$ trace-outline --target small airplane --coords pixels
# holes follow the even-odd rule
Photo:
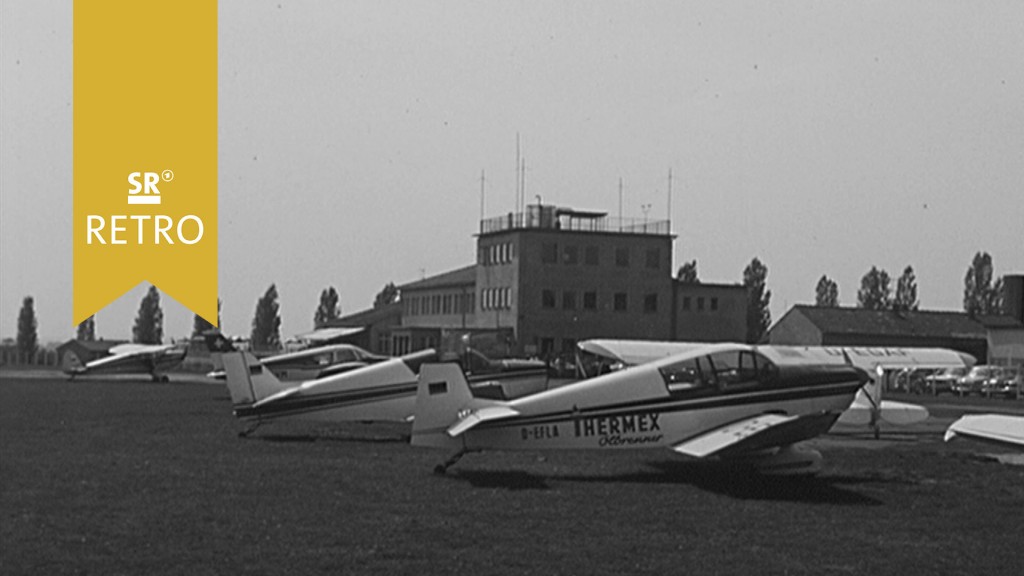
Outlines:
[[[294,384],[283,382],[259,360],[248,352],[232,351],[221,352],[221,356],[235,416],[251,424],[240,436],[247,436],[264,423],[281,420],[334,422],[351,421],[385,421],[408,422],[413,417],[419,368],[426,362],[437,362],[441,357],[433,348],[398,357],[388,358],[343,372]],[[546,385],[547,376],[543,362],[502,361],[489,359],[474,352],[472,380],[480,395],[501,398],[511,394],[523,394]],[[208,337],[211,351],[222,342]]]
[[[73,355],[71,362],[63,367],[70,379],[80,376],[94,374],[99,375],[108,374],[143,373],[149,374],[154,382],[169,382],[167,372],[181,363],[187,354],[187,347],[178,345],[121,344],[110,348],[108,356],[91,361],[83,365]]]
[[[896,370],[926,368],[971,367],[976,360],[970,355],[952,350],[939,348],[771,346],[761,344],[760,350],[772,349],[783,355],[800,355],[824,364],[846,363],[864,369],[871,377],[869,383],[859,391],[851,404],[837,422],[848,425],[868,425],[879,435],[881,422],[905,426],[926,420],[929,414],[926,408],[919,405],[882,399],[882,380],[891,372]],[[592,372],[609,371],[632,365],[644,363],[699,347],[698,343],[627,340],[587,340],[577,344],[581,355],[577,365],[589,367]]]
[[[302,381],[323,378],[331,375],[338,374],[386,360],[390,357],[373,354],[357,346],[348,344],[335,344],[308,348],[303,350],[266,357],[260,360],[261,364],[278,378],[287,381]],[[204,335],[214,363],[214,370],[207,373],[207,377],[224,380],[225,374],[219,353],[234,351],[235,346],[218,331],[210,331]]]
[[[961,436],[988,442],[1007,445],[1020,449],[1024,449],[1024,417],[998,414],[964,415],[949,426],[943,439],[947,442],[956,437]]]
[[[734,344],[693,345],[689,350],[511,400],[493,400],[474,397],[460,365],[452,363],[424,364],[420,368],[411,444],[453,450],[453,455],[434,469],[442,474],[468,452],[490,449],[506,450],[666,448],[689,456],[745,463],[764,473],[811,473],[820,469],[822,457],[817,451],[794,448],[795,443],[826,433],[870,377],[863,369],[844,363],[825,363],[801,354],[787,355],[773,348]]]

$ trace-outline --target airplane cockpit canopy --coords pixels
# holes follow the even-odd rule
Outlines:
[[[760,386],[770,386],[777,379],[778,367],[761,353],[750,349],[736,349],[719,351],[678,361],[661,367],[659,371],[670,393],[676,394],[701,389],[712,390],[732,391]]]

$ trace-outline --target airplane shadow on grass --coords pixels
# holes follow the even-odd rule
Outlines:
[[[477,488],[502,488],[510,490],[549,490],[551,481],[597,483],[688,484],[702,490],[739,499],[750,500],[782,501],[855,506],[880,506],[883,502],[855,491],[846,486],[889,481],[870,476],[861,477],[825,474],[817,476],[766,476],[718,463],[675,461],[648,462],[654,470],[612,475],[574,475],[556,474],[550,475],[511,470],[453,470],[448,472],[448,477],[466,482]]]
[[[395,443],[408,444],[410,439],[409,435],[381,435],[377,436],[363,435],[342,435],[334,434],[330,435],[316,434],[257,434],[246,437],[247,439],[278,443],[302,443],[325,442],[354,443]]]

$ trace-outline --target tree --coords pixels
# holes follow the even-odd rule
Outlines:
[[[330,321],[340,317],[341,311],[339,300],[339,296],[335,288],[332,286],[323,290],[320,296],[320,301],[314,315],[314,328],[319,328],[325,326]]]
[[[76,340],[83,341],[95,341],[95,323],[94,316],[90,316],[77,326]]]
[[[37,322],[34,310],[34,300],[32,296],[26,296],[23,300],[23,304],[19,313],[17,328],[17,337],[16,342],[19,353],[28,357],[32,357],[36,352],[38,347]]]
[[[766,333],[771,323],[771,316],[769,308],[771,291],[766,289],[765,283],[768,272],[767,267],[755,257],[743,272],[743,283],[747,290],[747,343],[759,343]]]
[[[978,252],[974,257],[971,265],[967,270],[964,281],[964,309],[970,316],[994,314],[1001,314],[1003,310],[1003,283],[1001,277],[993,283],[993,266],[991,256],[986,252]]]
[[[399,301],[400,297],[400,291],[392,282],[388,282],[375,297],[373,308],[379,308],[395,302]]]
[[[192,334],[193,337],[201,335],[208,331],[221,326],[221,320],[220,315],[221,311],[222,301],[218,298],[217,317],[217,325],[216,327],[198,314],[194,315],[193,329]]]
[[[278,295],[275,284],[271,284],[263,296],[258,300],[252,325],[251,344],[254,349],[259,350],[276,349],[280,347],[280,326],[281,320],[279,314]]]
[[[838,286],[836,282],[824,275],[819,280],[816,287],[816,306],[823,307],[839,307],[838,296]]]
[[[860,290],[858,292],[858,305],[862,308],[873,310],[888,310],[892,308],[892,293],[890,285],[890,278],[888,274],[885,270],[880,270],[873,266],[862,278]]]
[[[151,285],[147,293],[143,298],[133,328],[133,342],[144,344],[162,344],[162,330],[163,314],[160,305],[160,295],[158,289]]]
[[[677,271],[677,278],[681,283],[688,284],[698,284],[700,283],[697,272],[697,262],[695,258],[693,261],[684,263]]]
[[[919,307],[919,302],[917,296],[917,289],[916,278],[912,267],[908,265],[897,282],[897,286],[895,296],[892,302],[892,309],[896,311],[917,311]]]

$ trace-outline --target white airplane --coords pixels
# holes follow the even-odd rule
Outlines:
[[[991,414],[982,414],[980,415],[967,415],[963,416],[948,427],[944,438],[947,442],[956,437],[961,436],[984,441],[1013,446],[1019,449],[1024,449],[1024,417],[1007,415]]]
[[[838,423],[850,425],[870,425],[878,436],[880,421],[898,425],[908,425],[925,420],[929,414],[924,406],[882,399],[882,381],[891,371],[922,368],[931,369],[972,366],[976,360],[968,354],[941,348],[849,347],[773,346],[760,345],[759,350],[772,349],[783,355],[798,355],[825,364],[847,363],[863,369],[872,377],[868,384],[858,392],[852,403],[839,419]],[[584,360],[588,354],[597,359],[589,363],[597,370],[611,370],[626,366],[645,363],[673,354],[688,351],[700,346],[696,343],[628,340],[586,340],[577,345],[585,357],[580,364],[589,364]]]
[[[62,367],[72,380],[77,376],[90,375],[137,373],[147,373],[156,382],[169,382],[166,372],[175,367],[183,361],[187,353],[187,348],[179,345],[162,345],[122,344],[110,348],[108,356],[91,361],[83,365],[74,356],[70,356],[71,362]]]
[[[456,451],[434,470],[442,474],[466,452],[494,449],[502,450],[666,448],[696,458],[716,458],[742,462],[766,473],[808,473],[820,469],[821,453],[794,448],[794,444],[827,432],[869,377],[863,369],[843,363],[824,363],[803,354],[783,354],[779,350],[738,344],[709,344],[616,371],[508,401],[475,398],[458,364],[424,364],[420,370],[411,444]]]
[[[260,359],[261,364],[278,378],[287,381],[302,381],[322,378],[356,369],[388,359],[390,357],[373,354],[357,346],[346,344],[332,344],[334,345],[319,346],[298,351],[271,356]],[[206,375],[211,378],[224,379],[225,375],[221,359],[221,354],[235,349],[231,342],[218,331],[204,333],[215,369]]]
[[[411,421],[414,412],[418,373],[422,363],[439,361],[439,355],[434,349],[428,349],[399,357],[390,358],[344,372],[295,384],[283,382],[250,353],[234,351],[221,354],[235,416],[252,424],[239,435],[246,436],[264,423],[281,420],[337,422],[346,421]],[[547,378],[543,363],[533,362],[523,363],[488,360],[484,365],[478,357],[472,380],[482,395],[500,397],[539,389]]]

